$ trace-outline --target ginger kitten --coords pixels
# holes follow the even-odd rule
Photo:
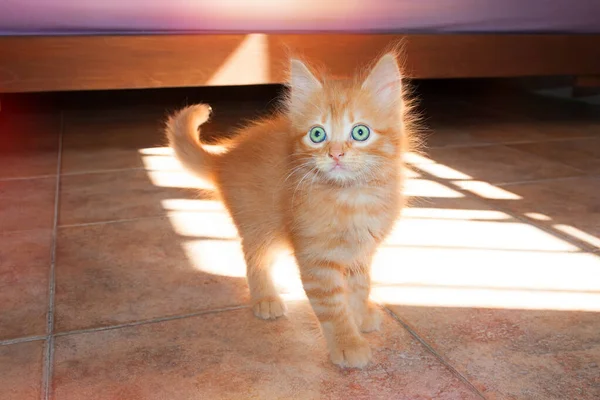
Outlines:
[[[400,73],[395,56],[390,53],[380,58],[365,79],[337,80],[316,76],[301,61],[292,60],[286,111],[243,128],[222,153],[211,153],[200,143],[198,129],[209,117],[211,110],[208,105],[200,104],[185,108],[169,118],[166,134],[176,156],[187,169],[214,182],[239,231],[247,265],[247,277],[255,316],[272,320],[285,314],[285,307],[273,284],[270,270],[275,252],[283,247],[292,247],[298,264],[304,288],[326,338],[332,362],[341,366],[363,368],[371,359],[371,349],[361,333],[380,329],[381,318],[378,307],[369,301],[371,260],[378,247],[390,231],[402,208],[402,155],[408,143]]]

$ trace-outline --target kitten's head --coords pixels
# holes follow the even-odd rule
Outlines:
[[[302,61],[292,60],[289,87],[288,111],[294,134],[293,141],[293,157],[298,171],[311,175],[316,179],[334,184],[347,185],[384,179],[397,170],[403,140],[403,109],[401,77],[395,56],[391,53],[382,56],[366,77],[358,77],[352,80],[334,80],[315,76]]]

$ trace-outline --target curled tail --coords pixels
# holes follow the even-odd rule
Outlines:
[[[214,155],[204,149],[199,138],[199,127],[208,120],[211,112],[210,106],[203,104],[197,104],[184,108],[173,115],[169,119],[166,126],[166,135],[169,141],[169,145],[174,151],[176,157],[186,169],[204,179],[209,181],[213,181],[213,163]]]

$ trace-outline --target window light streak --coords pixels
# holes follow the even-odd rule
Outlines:
[[[409,207],[402,211],[403,218],[416,219],[450,220],[506,220],[513,218],[509,215],[500,211],[490,210],[455,209],[427,208]]]
[[[227,212],[222,202],[217,200],[213,200],[197,199],[198,200],[190,199],[167,199],[160,201],[164,209],[170,212],[175,211],[175,212],[188,211],[212,211]]]
[[[413,288],[383,287],[374,289],[373,295],[377,300],[387,304],[435,307],[462,307],[537,310],[584,311],[596,312],[600,311],[600,294],[595,293],[541,292],[536,292],[524,290],[500,291],[481,289],[423,288]]]
[[[561,224],[552,225],[555,229],[575,238],[592,246],[596,247],[600,249],[600,238],[596,237],[578,229],[572,226]]]
[[[399,220],[385,243],[386,245],[409,246],[442,247],[446,248],[450,247],[478,249],[549,251],[559,251],[576,252],[580,249],[534,226],[516,221],[512,222],[503,222],[491,220],[485,221],[418,219],[407,219]]]
[[[461,193],[451,189],[444,185],[430,180],[420,179],[411,179],[406,181],[404,189],[404,194],[407,196],[418,197],[441,198],[459,198],[466,197]]]
[[[519,200],[523,198],[518,195],[484,181],[453,181],[453,183],[462,189],[468,191],[484,198],[490,199],[503,200]]]
[[[428,173],[436,177],[441,179],[454,180],[469,180],[474,179],[468,175],[447,166],[441,164],[435,163],[425,163],[418,165],[419,169]]]
[[[577,247],[529,224],[523,223],[500,211],[483,209],[460,209],[465,195],[438,182],[419,178],[416,172],[407,182],[405,193],[409,196],[437,198],[457,204],[456,208],[415,207],[406,209],[403,216],[384,245],[377,253],[373,263],[373,292],[376,299],[388,304],[442,307],[482,307],[516,309],[600,311],[600,256],[583,252]],[[207,273],[244,279],[246,268],[239,238],[235,227],[221,202],[213,199],[191,199],[174,197],[160,201],[175,232],[181,236],[181,243],[192,267]],[[139,149],[150,180],[156,186],[171,188],[205,188],[206,184],[184,171],[173,158],[169,148]],[[469,176],[425,157],[413,154],[408,157],[425,171],[442,179],[447,179],[460,188],[490,199],[519,200],[519,196],[486,182],[471,180]],[[274,280],[284,300],[306,300],[294,258],[289,252],[278,259],[274,269]],[[553,228],[593,246],[600,246],[600,239],[569,225],[555,224]],[[540,221],[552,221],[549,216],[533,212],[525,216]],[[473,208],[476,202],[465,203]]]
[[[270,64],[268,44],[268,40],[266,34],[248,34],[239,46],[225,61],[206,83],[208,85],[238,85],[262,83],[266,83],[270,82]]]
[[[552,219],[548,216],[540,213],[531,212],[523,214],[526,216],[526,217],[540,221],[549,221]]]

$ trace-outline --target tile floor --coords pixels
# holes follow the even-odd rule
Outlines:
[[[443,96],[423,91],[424,122],[430,127],[425,154],[407,157],[414,169],[406,189],[412,204],[377,256],[373,271],[374,297],[388,312],[381,332],[367,335],[374,349],[374,362],[364,371],[338,369],[329,363],[319,329],[302,292],[291,258],[281,260],[276,271],[277,281],[289,305],[289,316],[274,322],[258,321],[249,311],[242,256],[236,232],[222,206],[194,179],[183,172],[164,147],[160,131],[166,109],[174,106],[67,107],[0,112],[0,399],[379,399],[600,399],[600,107],[509,92]],[[216,104],[216,117],[208,129],[213,135],[265,109],[269,97],[260,101]]]

